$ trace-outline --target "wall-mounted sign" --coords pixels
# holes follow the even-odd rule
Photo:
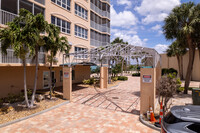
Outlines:
[[[64,72],[64,76],[63,74],[64,78],[69,78],[69,72]]]
[[[143,82],[146,83],[151,83],[152,81],[152,76],[150,75],[143,75]]]

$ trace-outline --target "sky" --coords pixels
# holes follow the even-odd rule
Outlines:
[[[182,3],[188,2],[191,1],[196,3],[200,3],[200,0],[111,0],[111,41],[112,41],[117,37],[119,37],[125,41],[129,42],[129,44],[147,47],[154,48],[160,53],[164,53],[165,51],[172,42],[173,41],[167,40],[166,40],[164,34],[163,36],[162,27],[164,23],[163,21],[169,14],[174,7],[178,6]]]

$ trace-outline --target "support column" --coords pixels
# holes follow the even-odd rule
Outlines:
[[[155,104],[156,90],[156,68],[141,68],[140,86],[140,114],[144,114],[150,109],[148,108],[152,107],[154,111],[155,108]]]
[[[107,88],[108,84],[108,68],[106,67],[101,67],[100,70],[100,89],[104,89]]]
[[[72,99],[72,68],[70,67],[63,67],[63,99],[66,99],[71,101]]]

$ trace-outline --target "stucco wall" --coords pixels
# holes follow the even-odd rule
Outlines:
[[[16,67],[0,67],[0,74],[1,72],[0,81],[0,97],[5,97],[9,93],[17,94],[18,93],[22,90],[24,89],[23,85],[23,67],[18,67],[14,66]],[[27,88],[29,89],[33,89],[34,83],[35,71],[35,67],[33,66],[28,66],[27,69]],[[49,68],[47,67],[39,67],[38,74],[38,78],[37,89],[43,89],[43,71],[49,71]],[[62,70],[62,67],[58,67],[53,69],[54,73],[55,72],[56,83],[56,87],[62,86],[62,82],[60,80],[60,70]]]
[[[76,83],[83,83],[81,82],[85,79],[89,79],[90,77],[91,69],[90,71],[90,66],[84,66],[78,65],[74,67],[73,70],[75,70],[75,79],[71,82]]]
[[[164,68],[173,68],[177,70],[179,72],[178,68],[178,64],[177,59],[176,57],[167,57],[167,55],[165,54],[161,54],[161,60],[162,62],[161,65],[162,63],[161,67]],[[195,56],[193,67],[192,75],[191,80],[198,81],[200,81],[200,64],[199,53],[196,49]],[[183,57],[183,73],[184,79],[185,79],[187,71],[187,68],[189,59],[189,55],[187,52]]]

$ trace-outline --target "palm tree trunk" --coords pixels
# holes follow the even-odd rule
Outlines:
[[[180,65],[181,63],[180,70],[181,68],[180,73],[181,74],[180,79],[183,80],[183,56],[181,56],[180,59]]]
[[[26,59],[23,59],[24,75],[24,91],[25,101],[28,108],[30,107],[27,94],[27,89],[26,76]]]
[[[179,77],[181,78],[181,67],[180,60],[181,62],[180,56],[176,55],[178,64],[178,68],[179,70],[178,69],[179,73]]]
[[[34,102],[35,98],[35,96],[37,85],[38,69],[38,50],[37,46],[35,50],[36,54],[35,52],[36,60],[36,65],[35,76],[34,87],[32,96],[31,105],[29,106],[33,107]]]
[[[51,57],[50,61],[51,59],[50,64],[50,100],[52,97],[52,66],[53,58],[52,60],[52,55],[51,53]]]
[[[185,82],[185,87],[184,94],[187,94],[188,92],[188,90],[191,78],[191,74],[193,69],[194,58],[195,54],[195,46],[196,45],[192,44],[192,40],[189,36],[188,38],[189,52],[189,61],[187,71]]]

